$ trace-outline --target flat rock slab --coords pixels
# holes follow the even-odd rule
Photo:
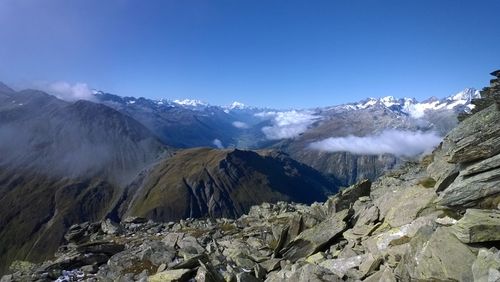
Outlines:
[[[415,237],[410,243],[410,248],[398,266],[399,270],[404,273],[406,272],[411,279],[417,281],[474,281],[472,275],[471,266],[477,257],[470,248],[461,242],[450,232],[448,227],[440,227],[434,231],[430,228],[421,228]]]
[[[346,229],[347,225],[344,221],[348,214],[348,210],[343,210],[343,211],[333,214],[322,222],[315,226],[302,232],[284,249],[283,256],[286,259],[294,262],[301,258],[307,257],[317,252],[335,237]]]
[[[500,240],[500,210],[490,210],[468,209],[465,214],[451,229],[454,235],[463,243],[473,243],[497,241]]]
[[[193,275],[193,270],[189,269],[179,269],[175,270],[169,270],[161,272],[158,273],[149,277],[148,276],[148,281],[153,282],[182,282],[189,281],[189,280]]]

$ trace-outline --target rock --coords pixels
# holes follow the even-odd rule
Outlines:
[[[114,222],[110,219],[109,218],[101,222],[101,229],[105,234],[112,235],[116,235],[122,233],[122,228],[119,224]]]
[[[381,215],[379,216],[384,218],[384,222],[388,224],[392,227],[399,227],[411,223],[421,212],[423,210],[430,206],[436,196],[432,189],[424,189],[418,186],[410,186],[399,190],[393,193],[392,197],[384,200],[381,199],[376,201],[377,206],[382,210],[379,206],[386,205],[387,212]]]
[[[317,265],[313,264],[305,263],[307,264],[296,264],[288,269],[282,269],[281,271],[272,273],[267,277],[266,282],[281,282],[296,281],[319,282],[330,281],[334,282],[337,281],[342,281],[339,277],[327,269]]]
[[[259,263],[263,269],[264,268],[268,273],[270,272],[278,269],[280,266],[281,259],[276,258],[272,258],[270,259]]]
[[[453,225],[457,223],[457,220],[447,216],[441,218],[437,218],[436,217],[435,222],[441,225],[448,226],[449,226]]]
[[[346,209],[350,209],[355,202],[361,197],[370,195],[370,188],[372,183],[368,180],[364,180],[343,190],[338,192],[338,194],[330,198],[325,204],[329,214],[336,212]]]
[[[126,224],[140,224],[148,222],[148,219],[142,217],[132,216],[127,216],[122,222]]]
[[[299,234],[284,250],[283,257],[293,262],[301,258],[309,256],[324,248],[328,247],[327,245],[332,239],[343,231],[344,231],[347,225],[344,221],[348,215],[349,210],[344,210],[334,214],[329,217],[314,227],[306,230]]]
[[[106,254],[111,256],[115,254],[124,250],[125,246],[124,245],[112,242],[102,241],[93,241],[95,242],[91,242],[79,245],[76,248],[77,251],[84,254],[89,253],[101,253]]]
[[[238,273],[236,276],[236,281],[239,282],[261,282],[262,280],[257,278],[249,273],[245,272],[241,272],[243,273]]]
[[[367,282],[397,282],[396,277],[395,277],[393,272],[392,271],[389,267],[383,267],[385,268],[381,269],[372,275],[368,277],[363,281]],[[400,281],[404,281],[406,280],[402,280]]]
[[[90,224],[88,222],[84,222],[86,223],[72,225],[64,236],[65,239],[69,242],[78,242],[82,240],[83,239]]]
[[[325,260],[325,256],[324,253],[320,252],[317,253],[312,255],[306,258],[306,262],[312,263],[314,264],[318,264]]]
[[[185,236],[181,239],[177,241],[177,246],[182,250],[191,250],[187,252],[199,254],[203,253],[205,249],[201,246],[195,237],[191,236]]]
[[[370,252],[364,256],[362,263],[359,265],[359,269],[361,272],[363,277],[364,277],[371,274],[376,271],[382,262],[382,258],[373,256]]]
[[[497,177],[500,175],[500,168],[495,169],[469,176],[459,175],[455,181],[445,190],[440,195],[436,202],[440,205],[454,207],[473,207],[477,206],[477,203],[488,197],[496,196],[500,194],[500,178]]]
[[[500,153],[500,122],[500,112],[496,110],[494,104],[486,109],[475,114],[473,118],[466,119],[448,134],[443,142],[449,142],[452,144],[447,151],[448,161],[452,163],[467,163],[488,158]]]
[[[165,263],[163,263],[159,265],[157,271],[157,272],[161,272],[165,270],[166,270],[167,266]]]
[[[194,268],[200,265],[200,261],[203,262],[208,262],[209,259],[208,258],[207,254],[201,254],[194,256],[187,259],[173,266],[172,269],[177,269]]]
[[[362,242],[362,243],[372,254],[377,255],[383,255],[387,254],[389,248],[394,246],[403,244],[409,241],[416,234],[419,229],[425,226],[433,226],[434,216],[428,216],[426,217],[421,217],[408,224],[395,228],[390,229],[381,233],[374,235]]]
[[[148,281],[151,282],[187,282],[193,275],[193,270],[189,269],[177,269],[175,270],[168,270],[161,272],[158,273],[148,277]]]
[[[447,227],[438,227],[435,231],[430,227],[424,227],[419,230],[417,234],[410,242],[410,247],[403,257],[397,268],[397,275],[401,277],[410,277],[411,280],[458,281],[473,281],[471,270],[471,266],[475,260],[476,257],[470,248],[462,243],[451,233]]]
[[[468,209],[465,214],[451,229],[452,233],[461,241],[464,243],[476,243],[483,242],[500,241],[500,211],[496,210],[490,210]]]
[[[204,263],[200,261],[200,266],[194,279],[198,282],[223,282],[225,281],[223,276],[210,264],[204,264]]]
[[[359,267],[365,258],[365,256],[360,255],[348,258],[326,260],[320,263],[319,265],[329,270],[340,277],[344,277],[348,270],[354,268]]]
[[[490,249],[480,249],[476,260],[472,266],[472,270],[474,281],[479,282],[500,281],[500,251],[494,247]]]
[[[175,248],[177,246],[177,242],[181,240],[185,235],[184,233],[172,232],[170,233],[168,233],[162,241],[163,242],[164,242],[167,247]]]

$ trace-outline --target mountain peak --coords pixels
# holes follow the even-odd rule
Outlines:
[[[2,82],[0,82],[0,93],[11,93],[15,92],[14,90]]]
[[[173,102],[179,105],[186,106],[195,107],[204,106],[208,106],[208,103],[206,103],[200,100],[194,99],[185,99],[179,100],[181,99],[177,99],[173,101]]]
[[[246,108],[246,105],[240,102],[236,101],[235,101],[229,105],[228,108],[231,109],[242,109]]]

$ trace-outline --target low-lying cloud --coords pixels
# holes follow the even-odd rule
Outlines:
[[[311,112],[307,111],[301,111],[291,110],[293,111],[279,112],[266,112],[258,113],[254,116],[265,118],[270,118],[272,122],[272,126],[267,126],[262,128],[262,131],[265,135],[267,139],[274,140],[284,139],[289,138],[293,138],[299,135],[307,130],[314,122],[320,118],[319,116],[315,115]]]
[[[386,153],[398,156],[414,157],[423,153],[428,153],[440,143],[442,138],[434,132],[408,131],[400,130],[385,130],[379,134],[375,135],[361,137],[355,136],[338,137],[325,139],[321,141],[311,143],[309,147],[316,150],[331,152],[343,152],[345,151],[357,154],[377,155]]]
[[[249,128],[248,124],[247,124],[244,122],[239,121],[235,121],[231,124],[235,127],[240,129],[244,129]]]
[[[59,98],[67,101],[86,100],[94,100],[93,92],[86,83],[76,83],[72,84],[64,81],[58,81],[60,82],[48,83],[44,83],[41,87],[45,91]]]
[[[219,149],[223,149],[224,147],[221,140],[217,139],[214,139],[213,141],[213,145],[217,147]]]

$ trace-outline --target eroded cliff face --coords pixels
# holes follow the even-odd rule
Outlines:
[[[26,279],[70,279],[178,281],[302,281],[497,281],[500,277],[500,252],[497,248],[500,240],[499,177],[500,113],[495,100],[500,94],[497,79],[492,82],[492,99],[480,110],[463,121],[446,137],[441,146],[421,162],[410,162],[398,169],[387,173],[374,183],[364,181],[340,192],[323,203],[304,205],[281,202],[251,207],[249,213],[237,219],[190,219],[167,223],[159,223],[136,217],[129,217],[119,224],[109,220],[72,226],[66,236],[67,242],[53,260],[38,264],[17,261],[11,268],[14,273],[3,277],[1,281],[14,281]]]

